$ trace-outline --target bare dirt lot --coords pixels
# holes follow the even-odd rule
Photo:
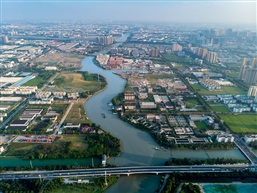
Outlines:
[[[50,52],[43,56],[36,59],[36,62],[40,62],[43,63],[42,66],[43,67],[50,64],[51,65],[58,65],[64,67],[70,67],[77,68],[81,68],[81,59],[85,56],[79,55],[67,54],[55,52],[54,53]]]

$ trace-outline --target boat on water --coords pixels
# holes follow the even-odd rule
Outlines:
[[[103,118],[106,118],[106,115],[103,113],[101,114]]]
[[[112,105],[113,107],[113,103],[109,102],[111,103],[107,103],[107,105],[111,107]]]

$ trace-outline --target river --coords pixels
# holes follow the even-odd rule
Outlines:
[[[220,157],[241,159],[245,159],[245,158],[238,149],[226,150],[210,151],[200,150],[196,151],[192,150],[182,150],[158,151],[154,149],[158,145],[148,133],[135,128],[127,123],[120,120],[117,116],[112,114],[110,107],[106,105],[118,94],[124,91],[126,80],[123,79],[109,71],[104,70],[93,63],[93,57],[86,57],[82,62],[82,71],[99,74],[106,78],[108,84],[106,89],[92,97],[85,103],[85,106],[89,119],[102,127],[102,128],[121,140],[122,144],[122,153],[117,157],[112,157],[108,159],[108,163],[120,166],[150,165],[163,165],[165,162],[173,157],[178,158],[183,158],[185,157],[199,159],[203,159],[216,157]],[[116,184],[106,191],[107,193],[112,192],[154,192],[158,185],[159,177],[153,176],[143,176],[137,177],[134,176],[130,177],[121,177]],[[106,118],[101,117],[103,112],[106,116]],[[122,188],[126,184],[127,188]],[[148,181],[147,185],[144,183]],[[152,188],[154,184],[155,188]]]

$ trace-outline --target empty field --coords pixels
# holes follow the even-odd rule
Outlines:
[[[224,105],[223,104],[220,104],[216,105],[210,105],[211,109],[216,112],[230,112],[228,108]]]
[[[68,115],[65,120],[65,123],[89,123],[92,122],[88,119],[87,118],[87,114],[86,116],[85,111],[84,104],[85,100],[81,99],[80,100],[75,102],[72,107]]]
[[[21,156],[25,154],[31,150],[37,147],[40,144],[30,143],[12,143],[8,148],[6,152],[5,151],[4,155],[9,156]]]
[[[55,142],[55,143],[72,142],[71,150],[83,150],[87,149],[88,146],[85,139],[85,136],[81,135],[62,135],[62,138]]]
[[[183,100],[188,108],[192,108],[196,106],[197,105],[201,105],[197,99],[195,98],[184,98],[184,100]]]
[[[248,115],[234,115],[220,116],[222,120],[224,120],[226,124],[230,127],[233,132],[238,133],[257,133],[257,114],[250,114]]]
[[[85,81],[81,73],[61,73],[55,78],[54,83],[56,85],[54,89],[55,90],[59,91],[72,92],[80,92],[96,90],[101,87],[101,82],[95,81]],[[47,90],[51,90],[54,88],[47,88]]]
[[[209,95],[226,94],[246,94],[246,92],[241,89],[237,87],[227,86],[221,86],[221,90],[209,90],[205,89],[202,85],[198,84],[194,84],[190,85],[200,94],[203,95]]]
[[[196,123],[195,121],[195,125],[198,127],[196,128],[200,130],[204,129],[208,129],[209,127],[209,125],[208,127],[204,121],[199,122],[201,121],[197,121]]]
[[[47,63],[51,65],[56,65],[56,64],[62,67],[67,67],[80,68],[81,66],[81,59],[85,57],[81,55],[74,55],[70,54],[58,53],[54,52],[56,53],[49,53],[41,57],[36,59],[36,62],[41,63]]]

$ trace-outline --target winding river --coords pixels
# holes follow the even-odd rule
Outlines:
[[[245,159],[245,158],[238,149],[213,151],[209,150],[210,151],[201,150],[197,151],[189,150],[182,150],[160,151],[154,149],[158,145],[149,134],[133,127],[127,123],[120,120],[117,116],[112,114],[110,107],[106,105],[118,94],[124,91],[126,80],[123,79],[109,71],[104,70],[97,66],[93,62],[93,57],[90,56],[85,58],[82,62],[82,71],[99,74],[106,78],[108,84],[106,89],[90,98],[85,104],[86,111],[90,120],[91,120],[113,135],[121,140],[122,144],[122,153],[117,157],[112,157],[108,159],[108,163],[123,166],[150,165],[162,165],[169,159],[173,157],[180,158],[188,157],[194,159],[202,159],[219,157]],[[159,176],[144,176],[121,177],[117,183],[106,191],[109,192],[154,192],[158,185]],[[106,118],[101,117],[103,112],[106,116]]]

